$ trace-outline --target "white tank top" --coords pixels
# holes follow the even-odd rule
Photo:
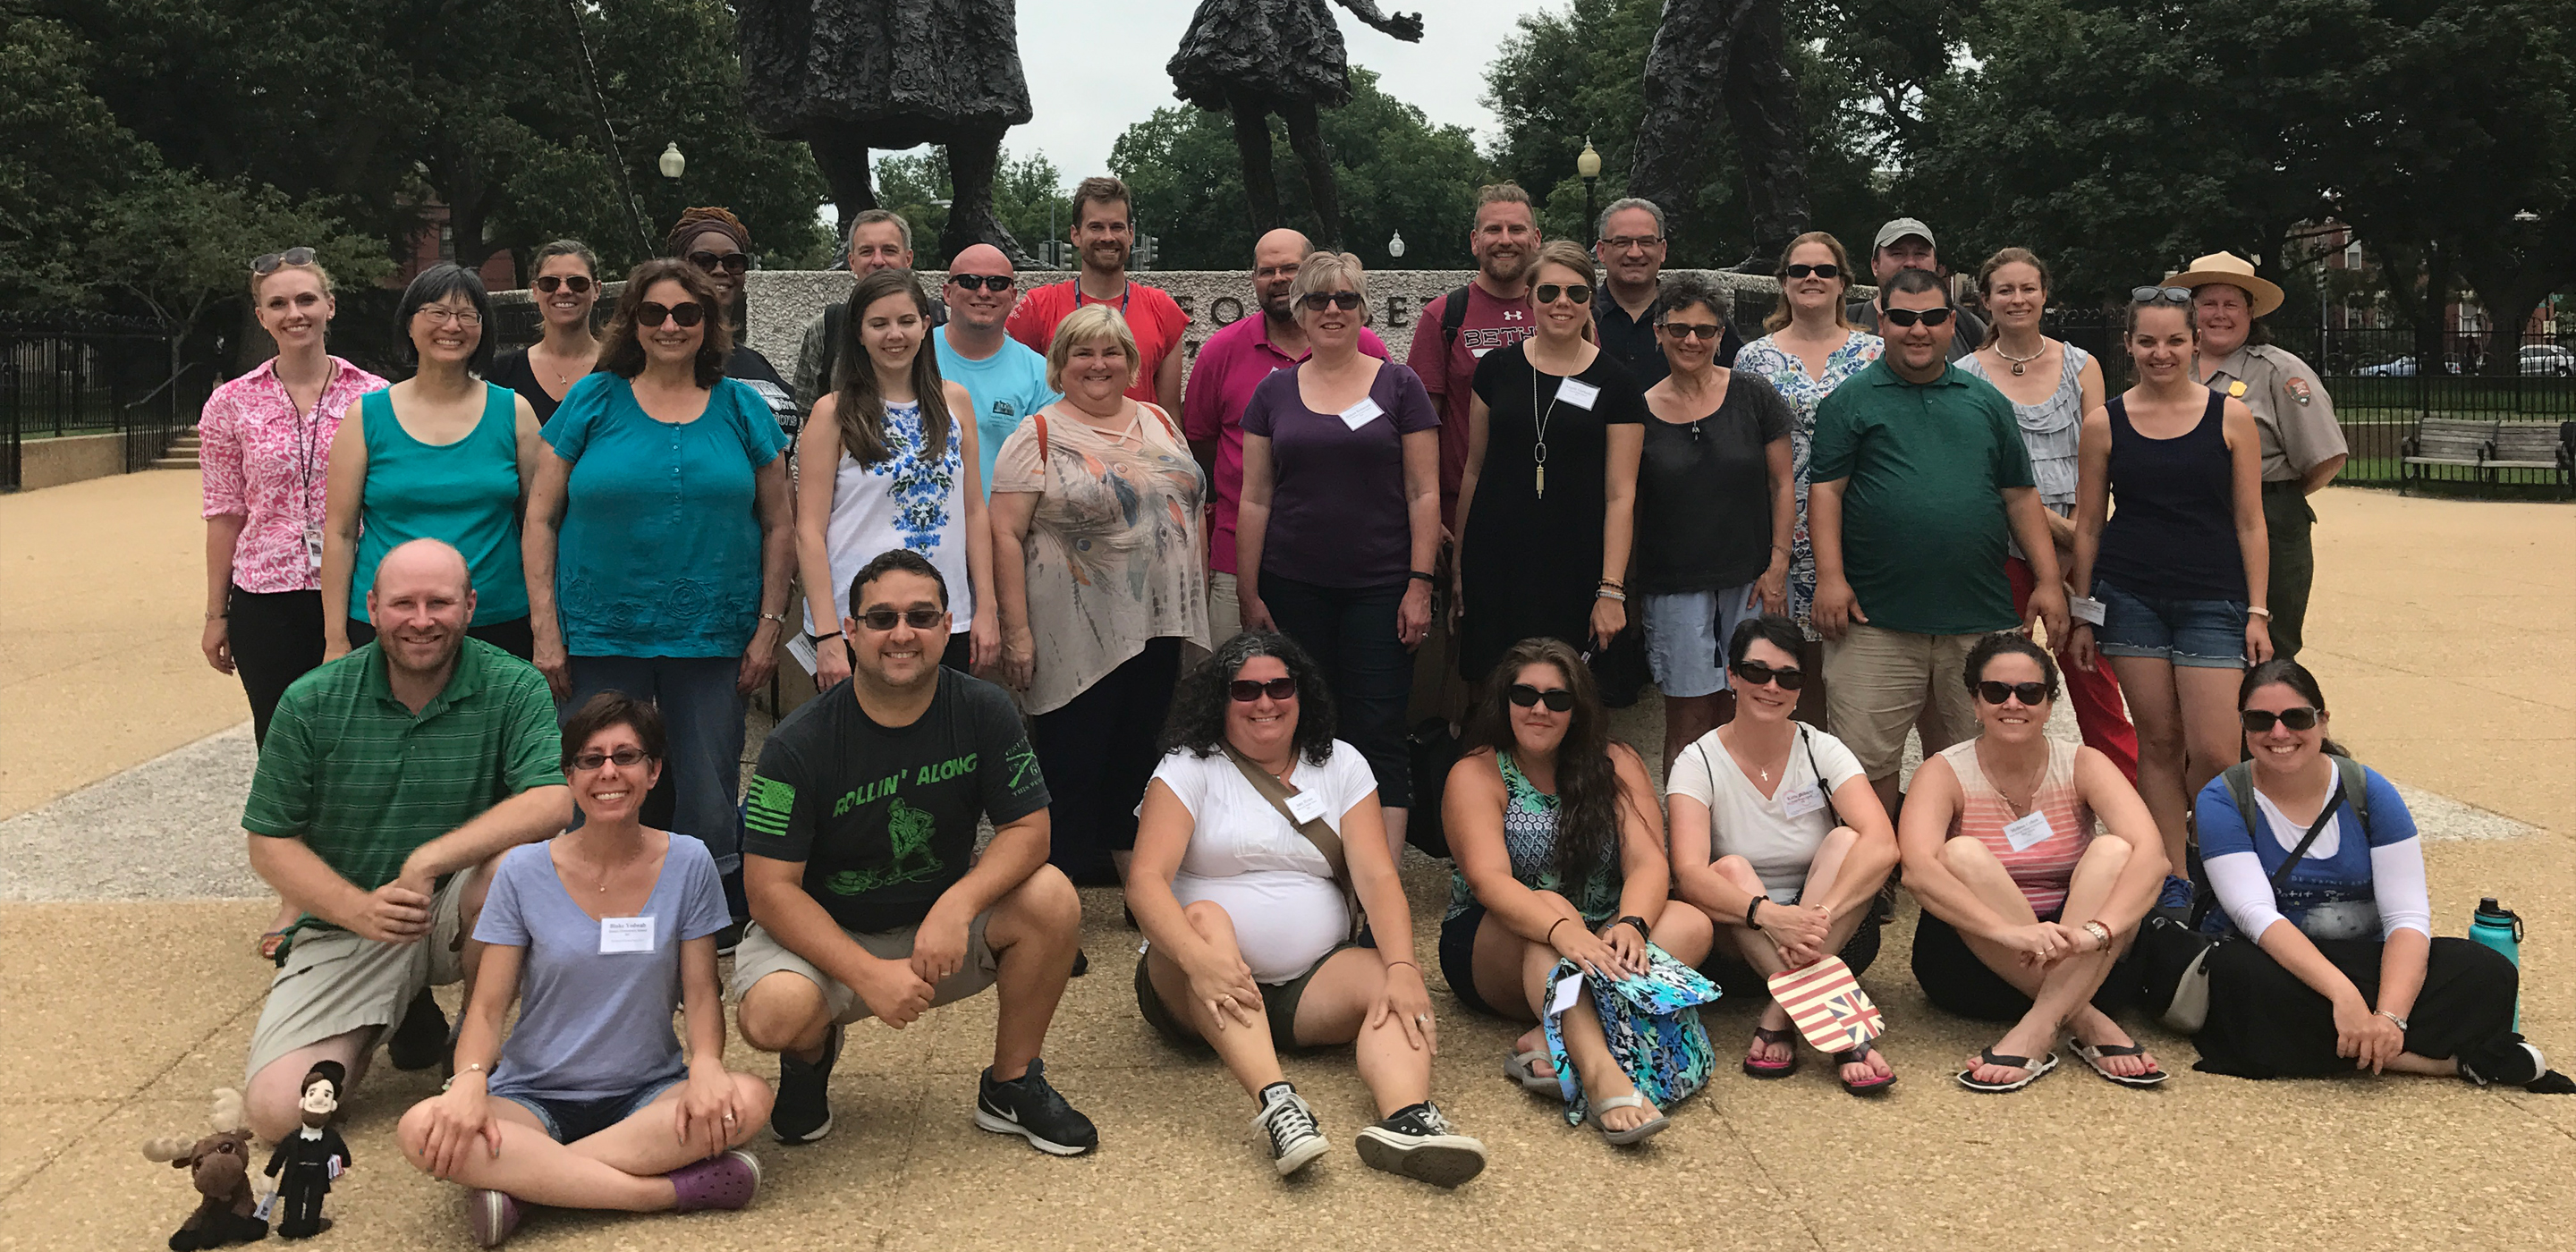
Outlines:
[[[919,455],[924,441],[919,404],[887,402],[884,431],[892,456],[873,466],[861,466],[843,447],[838,457],[827,535],[834,604],[841,616],[848,617],[848,579],[877,555],[896,547],[910,548],[930,561],[946,581],[954,634],[969,631],[976,608],[968,572],[960,415],[952,414],[944,453],[933,461]],[[806,630],[817,632],[808,609]]]

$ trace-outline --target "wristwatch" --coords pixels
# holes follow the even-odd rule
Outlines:
[[[1613,926],[1624,924],[1633,927],[1643,941],[1648,940],[1648,928],[1645,922],[1641,917],[1633,915],[1620,916],[1613,922]]]

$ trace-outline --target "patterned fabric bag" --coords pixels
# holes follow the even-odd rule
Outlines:
[[[1552,1064],[1559,1079],[1568,1125],[1582,1125],[1588,1104],[1566,1052],[1559,1019],[1580,993],[1589,992],[1612,1054],[1640,1093],[1660,1109],[1667,1110],[1705,1085],[1715,1065],[1715,1054],[1696,1009],[1719,999],[1721,990],[1697,972],[1651,943],[1646,948],[1650,966],[1647,974],[1610,981],[1584,980],[1579,966],[1562,959],[1548,977],[1543,1024]],[[1569,978],[1580,981],[1580,989],[1559,987]]]

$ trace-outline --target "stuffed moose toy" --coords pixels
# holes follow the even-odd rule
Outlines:
[[[201,1198],[197,1207],[167,1241],[173,1252],[216,1248],[227,1243],[260,1241],[270,1233],[266,1218],[257,1215],[249,1154],[251,1139],[244,1101],[237,1090],[215,1091],[211,1118],[212,1132],[194,1141],[173,1137],[151,1139],[141,1146],[145,1158],[188,1171]]]

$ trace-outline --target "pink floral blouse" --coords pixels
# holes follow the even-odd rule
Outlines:
[[[232,582],[241,589],[255,594],[319,589],[305,546],[304,528],[324,525],[328,454],[343,417],[363,394],[388,387],[387,381],[334,356],[334,374],[311,413],[299,414],[275,374],[273,359],[215,389],[203,408],[200,422],[203,516],[240,515],[248,519],[234,551]]]

